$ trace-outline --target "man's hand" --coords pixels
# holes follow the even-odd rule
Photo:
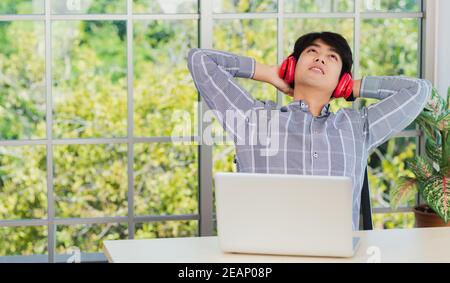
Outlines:
[[[281,78],[279,76],[279,70],[281,66],[272,66],[273,70],[271,70],[275,73],[273,77],[272,85],[278,89],[281,92],[292,97],[293,97],[294,93],[294,89],[287,83]]]
[[[354,98],[356,98],[360,96],[360,90],[361,84],[361,80],[354,80],[353,85],[353,94]]]
[[[281,92],[292,97],[294,93],[293,87],[292,89],[284,80],[279,77],[279,70],[280,66],[271,66],[263,64],[256,62],[255,68],[255,72],[252,79],[268,83],[272,85]]]

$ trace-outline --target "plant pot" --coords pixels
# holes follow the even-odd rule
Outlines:
[[[450,220],[446,225],[444,222],[431,208],[426,205],[419,205],[421,206],[416,206],[414,207],[415,219],[415,227],[421,228],[428,227],[450,227]]]

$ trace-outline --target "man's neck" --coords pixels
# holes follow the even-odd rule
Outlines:
[[[330,102],[330,95],[323,92],[323,90],[318,90],[317,88],[305,86],[299,86],[299,85],[294,88],[294,95],[293,97],[294,101],[302,100],[306,102],[308,105],[309,110],[313,116],[319,116],[323,107]]]

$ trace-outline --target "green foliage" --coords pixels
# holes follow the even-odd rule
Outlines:
[[[354,1],[350,0],[321,1],[309,0],[289,0],[285,2],[285,11],[290,12],[300,13],[305,12],[352,12],[354,8]]]
[[[240,13],[273,12],[277,12],[277,0],[231,0],[233,1],[227,0],[212,0],[215,12],[219,13],[236,12]]]
[[[46,0],[3,0],[1,1],[0,2],[0,14],[31,14],[36,13],[43,14],[44,12],[44,1]]]
[[[410,161],[414,158],[416,150],[416,138],[399,138],[397,139],[392,139],[375,149],[368,161],[369,166],[368,171],[369,185],[371,192],[371,199],[373,207],[388,207],[392,201],[392,191],[399,180],[400,176],[414,177],[413,173],[408,165]],[[414,218],[407,214],[396,213],[390,214],[373,214],[374,228],[384,229],[404,227],[412,227],[414,224]],[[412,198],[408,205],[414,205],[414,201]]]

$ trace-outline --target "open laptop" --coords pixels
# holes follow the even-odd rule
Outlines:
[[[353,238],[352,217],[352,181],[349,177],[333,176],[311,176],[276,174],[228,173],[216,173],[215,178],[217,223],[218,235],[221,249],[225,252],[314,256],[345,257],[352,257],[357,249],[359,238]]]

